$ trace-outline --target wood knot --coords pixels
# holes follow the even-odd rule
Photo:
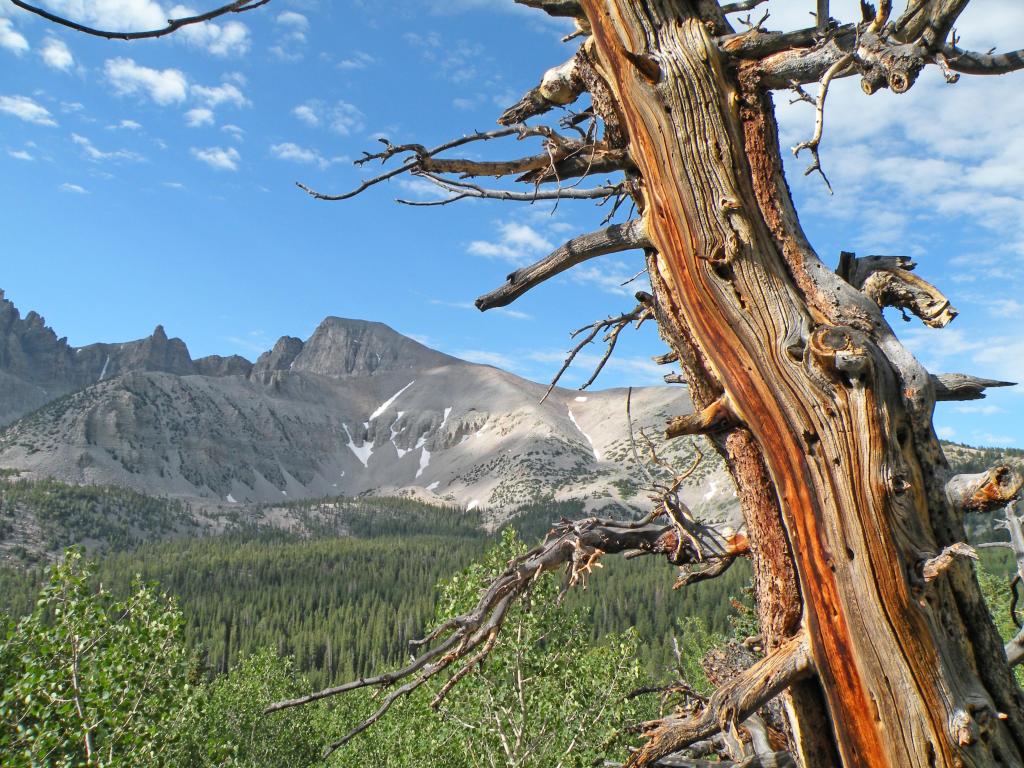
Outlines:
[[[625,55],[626,59],[635,67],[644,80],[651,84],[655,84],[659,82],[661,78],[661,67],[656,58],[650,54],[646,53],[638,54],[626,50]]]

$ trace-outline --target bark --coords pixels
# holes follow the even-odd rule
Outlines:
[[[731,460],[754,548],[761,536],[778,542],[762,564],[767,574],[786,580],[786,560],[797,578],[800,630],[807,633],[810,659],[830,714],[831,733],[812,720],[813,688],[794,688],[790,709],[799,762],[819,768],[831,742],[842,766],[1024,765],[1024,733],[1019,698],[969,564],[955,559],[927,585],[920,574],[925,562],[964,537],[959,513],[946,500],[944,460],[930,425],[934,396],[930,377],[894,338],[876,302],[824,267],[801,232],[783,176],[772,107],[756,63],[730,69],[694,7],[682,1],[582,0],[594,36],[591,54],[612,95],[640,177],[635,193],[657,255],[651,258],[659,324],[689,374],[696,407],[707,408],[724,393],[739,426],[732,434],[750,435],[743,461]],[[651,764],[694,734],[693,724],[665,723],[631,765]],[[790,609],[769,628],[778,649],[790,647],[795,620]],[[893,298],[889,279],[874,299]],[[793,600],[793,589],[785,585],[784,602]],[[779,680],[767,675],[764,684],[771,689]],[[948,19],[936,16],[930,31]]]

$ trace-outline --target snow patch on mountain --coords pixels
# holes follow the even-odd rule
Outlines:
[[[373,452],[373,447],[372,443],[365,442],[360,446],[356,446],[348,427],[343,423],[343,427],[345,432],[348,437],[348,441],[347,446],[362,464],[364,467],[368,467],[368,462]]]
[[[411,381],[377,408],[369,417],[369,421],[373,421],[385,412],[397,399],[401,395],[415,383],[415,380]]]
[[[601,457],[592,439],[580,426],[575,417],[571,408],[568,408],[568,414],[571,421],[576,428],[583,436],[587,441],[590,446],[594,456],[595,460],[600,461]]]

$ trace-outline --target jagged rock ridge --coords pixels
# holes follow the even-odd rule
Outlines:
[[[72,348],[33,313],[21,321],[11,305],[12,322],[0,326],[0,341],[18,354],[0,358],[0,373],[42,390],[46,405],[0,432],[0,466],[73,483],[122,485],[146,493],[226,505],[339,495],[404,493],[432,500],[509,512],[522,504],[549,499],[583,499],[596,508],[611,502],[642,505],[644,479],[632,460],[623,389],[584,393],[558,389],[541,405],[542,386],[489,366],[472,364],[431,349],[377,322],[327,317],[306,341],[285,336],[253,364],[239,357],[192,360],[183,341],[169,338],[161,327],[142,341]],[[655,387],[634,390],[632,410],[636,428],[657,436],[668,418],[690,409],[684,388]],[[717,460],[707,457],[683,495],[694,506],[719,512],[734,507],[732,487]],[[693,460],[695,441],[680,440],[658,447],[663,456],[681,467]],[[25,404],[9,400],[0,393],[0,413],[26,413]]]

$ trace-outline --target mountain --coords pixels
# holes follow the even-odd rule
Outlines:
[[[592,509],[612,503],[641,506],[647,482],[629,456],[632,450],[625,412],[626,389],[582,393],[558,388],[541,404],[545,387],[490,366],[469,363],[426,347],[380,323],[329,317],[305,341],[285,336],[253,363],[238,357],[192,359],[185,344],[158,327],[150,337],[126,343],[71,347],[32,312],[22,319],[11,303],[0,297],[0,384],[0,415],[10,422],[0,433],[0,469],[17,470],[26,478],[50,478],[72,484],[113,485],[213,508],[340,495],[408,495],[428,501],[492,510],[499,518],[524,505],[542,501],[581,499]],[[653,437],[660,457],[683,469],[693,461],[697,442],[686,438],[665,444],[658,436],[668,418],[691,409],[684,387],[652,387],[632,391],[633,431]],[[735,506],[733,490],[717,458],[705,449],[706,457],[682,492],[690,505],[717,513]]]

